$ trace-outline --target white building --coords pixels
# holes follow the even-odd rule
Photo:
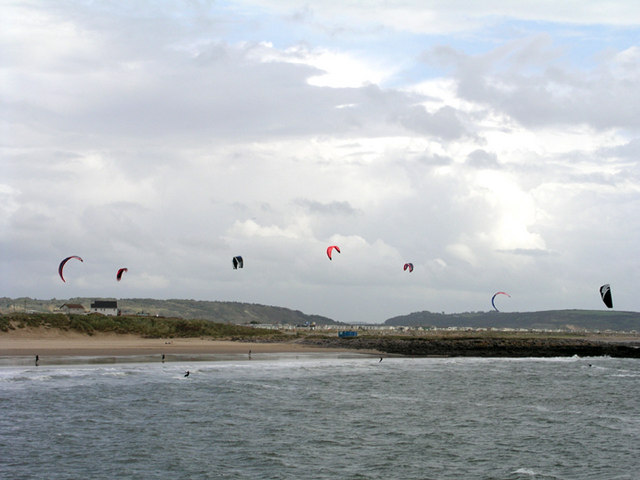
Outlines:
[[[86,314],[86,310],[85,307],[80,304],[64,304],[58,308],[60,309],[60,310],[67,314]]]
[[[91,305],[90,309],[92,313],[97,313],[105,315],[114,316],[120,315],[117,306],[117,301],[103,301],[95,300]]]

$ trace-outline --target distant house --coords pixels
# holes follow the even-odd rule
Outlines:
[[[92,313],[97,313],[105,315],[114,316],[120,315],[117,306],[117,301],[97,301],[92,302],[90,309]]]
[[[67,314],[86,314],[86,310],[85,307],[80,304],[74,304],[68,303],[70,304],[64,304],[58,308],[62,311]]]

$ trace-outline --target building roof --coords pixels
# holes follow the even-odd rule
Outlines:
[[[94,301],[91,305],[92,309],[96,308],[105,309],[117,309],[117,301]]]
[[[79,304],[65,303],[67,304],[63,304],[60,308],[67,307],[65,308],[72,309],[80,309],[85,310],[85,308],[83,305]]]

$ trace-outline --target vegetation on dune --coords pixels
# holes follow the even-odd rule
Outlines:
[[[199,319],[225,323],[240,324],[260,323],[267,324],[286,324],[295,325],[308,323],[327,324],[335,324],[334,320],[318,315],[309,315],[297,310],[274,306],[235,302],[190,300],[184,299],[175,299],[161,300],[146,298],[123,298],[117,300],[118,308],[126,315],[140,315],[170,317],[177,317],[189,319]],[[0,312],[6,313],[21,312],[44,312],[55,313],[60,311],[61,304],[80,304],[88,310],[91,303],[97,300],[114,300],[106,298],[95,298],[77,297],[66,299],[58,299],[42,300],[25,297],[14,299],[6,297],[0,297]]]
[[[54,328],[66,331],[73,331],[90,335],[97,333],[133,334],[149,338],[178,338],[201,337],[226,338],[277,338],[285,336],[280,332],[220,323],[205,320],[174,318],[163,318],[144,316],[106,316],[98,314],[82,315],[49,314],[43,313],[32,314],[20,313],[12,313],[0,317],[0,330],[5,332],[17,328],[36,327]]]

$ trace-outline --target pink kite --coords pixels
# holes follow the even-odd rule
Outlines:
[[[329,246],[327,249],[327,255],[330,260],[332,260],[332,255],[334,248],[339,254],[340,252],[340,250],[338,246],[334,245],[333,246]]]

